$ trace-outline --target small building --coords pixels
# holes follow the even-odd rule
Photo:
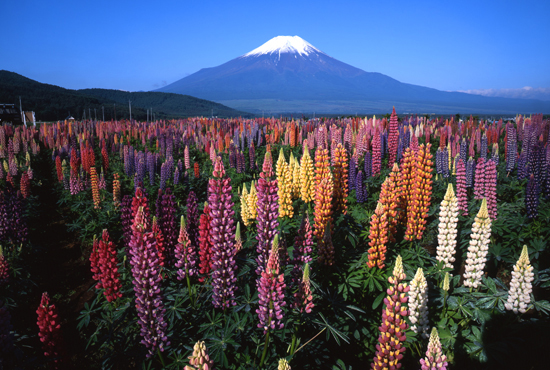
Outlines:
[[[23,123],[22,116],[19,109],[13,104],[6,104],[0,103],[0,124],[8,123],[9,122],[15,125],[19,125]]]
[[[22,120],[25,125],[29,125],[31,122],[35,127],[36,123],[35,116],[35,112],[33,111],[23,111],[22,114]]]

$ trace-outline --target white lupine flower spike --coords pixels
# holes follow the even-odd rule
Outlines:
[[[486,264],[491,232],[491,219],[489,218],[486,199],[484,198],[479,211],[472,226],[471,237],[470,243],[468,249],[464,277],[464,286],[472,288],[477,288],[481,281],[483,274],[483,270]]]
[[[525,244],[519,259],[514,267],[508,298],[505,306],[507,310],[511,310],[515,313],[524,313],[528,310],[528,306],[530,302],[530,295],[532,291],[532,282],[534,278],[533,268],[530,264],[527,247]]]
[[[454,192],[452,184],[449,184],[447,191],[443,200],[441,203],[439,217],[438,243],[436,260],[444,262],[444,268],[453,268],[453,263],[455,260],[456,245],[458,216],[459,212],[457,198]]]
[[[410,328],[416,333],[420,333],[424,338],[428,338],[429,334],[428,333],[429,328],[428,321],[428,287],[422,268],[419,267],[414,278],[410,283],[409,298],[409,305],[411,326]]]

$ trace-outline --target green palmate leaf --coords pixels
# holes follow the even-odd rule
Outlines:
[[[386,292],[381,292],[373,302],[372,307],[374,309],[375,309],[381,304],[383,300],[386,295]]]
[[[533,305],[536,310],[545,314],[548,315],[550,314],[550,302],[549,302],[545,300],[535,301],[534,297],[531,293],[531,301]]]
[[[328,341],[331,336],[332,336],[338,345],[340,345],[340,339],[344,341],[349,344],[349,340],[348,336],[343,333],[330,324],[329,323],[326,319],[322,313],[319,313],[320,319],[321,317],[322,322],[318,320],[314,320],[314,323],[318,324],[320,327],[328,329],[327,330],[327,335],[326,337]]]
[[[550,268],[548,269],[540,270],[536,276],[536,278],[534,282],[534,285],[540,285],[540,287],[545,288],[550,287]]]
[[[352,368],[351,366],[347,367],[344,362],[340,359],[338,359],[336,363],[336,365],[333,365],[332,370],[352,370]]]

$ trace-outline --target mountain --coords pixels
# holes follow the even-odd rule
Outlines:
[[[19,97],[21,97],[23,109],[34,111],[38,120],[45,121],[64,120],[69,114],[78,119],[82,119],[84,111],[88,119],[91,113],[93,117],[102,118],[102,106],[105,113],[105,119],[109,120],[115,117],[115,104],[116,106],[116,119],[129,118],[129,108],[128,101],[132,100],[132,119],[145,120],[147,116],[147,109],[152,109],[157,119],[164,119],[197,116],[208,116],[212,114],[222,117],[252,116],[251,114],[235,110],[214,102],[178,94],[174,94],[154,92],[140,92],[133,93],[117,90],[98,89],[72,90],[48,84],[41,83],[9,71],[0,70],[0,103],[14,104],[19,105]]]
[[[390,111],[393,104],[403,112],[468,113],[493,113],[550,112],[550,103],[541,101],[498,98],[492,98],[457,92],[445,92],[434,89],[400,82],[388,76],[374,72],[367,72],[331,57],[298,36],[277,36],[259,47],[241,56],[216,67],[203,69],[156,91],[187,94],[219,102],[238,109],[243,109],[258,113],[262,111],[291,112],[347,113],[363,112],[373,113]]]

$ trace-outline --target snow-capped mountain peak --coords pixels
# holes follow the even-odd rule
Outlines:
[[[266,54],[283,53],[292,53],[307,56],[312,53],[322,53],[321,51],[300,37],[298,36],[278,36],[271,39],[259,47],[243,55],[243,57],[254,56],[258,56]]]

